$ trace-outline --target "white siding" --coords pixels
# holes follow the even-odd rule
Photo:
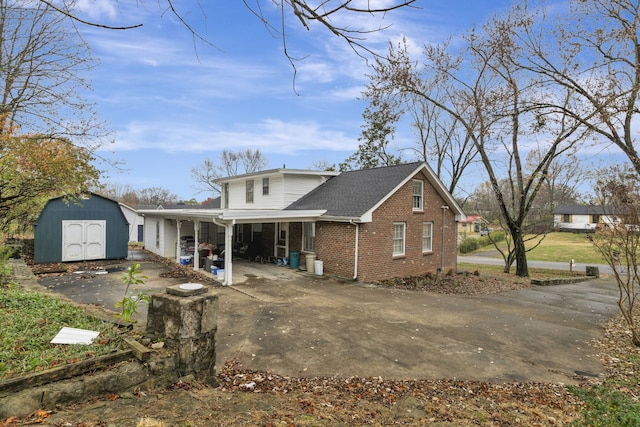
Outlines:
[[[284,207],[288,206],[324,182],[323,178],[316,176],[299,176],[287,175],[285,178],[285,185],[283,197],[284,199]]]
[[[556,214],[554,217],[554,225],[558,228],[562,230],[574,230],[578,231],[591,230],[595,230],[597,224],[591,222],[592,216],[587,214],[571,214],[571,222],[563,222],[562,220],[564,215],[560,215]],[[605,215],[600,215],[600,224],[610,224],[614,222],[611,216]]]
[[[129,224],[129,242],[137,241],[138,235],[138,226],[144,224],[144,218],[140,215],[134,210],[126,205],[120,204],[120,208]]]
[[[289,174],[281,175],[269,175],[270,181],[269,195],[262,195],[262,179],[266,176],[257,176],[249,178],[254,180],[254,203],[246,203],[246,180],[236,181],[229,182],[229,209],[254,209],[258,210],[271,209],[277,210],[283,209],[324,182],[322,177],[311,175],[297,175]]]
[[[151,252],[161,256],[171,258],[176,256],[177,232],[175,222],[159,217],[146,215],[144,225],[145,230],[144,237],[144,247]],[[159,237],[157,234],[159,231]]]

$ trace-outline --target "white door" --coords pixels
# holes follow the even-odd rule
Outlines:
[[[106,258],[106,220],[98,220],[76,221],[67,220],[62,222],[62,262],[101,259]]]

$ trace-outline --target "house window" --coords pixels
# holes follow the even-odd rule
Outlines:
[[[600,223],[600,215],[596,214],[595,214],[591,216],[593,217],[592,218],[591,223]]]
[[[246,203],[253,203],[254,201],[254,181],[252,180],[247,180],[246,183]]]
[[[433,230],[433,222],[425,222],[423,223],[422,246],[422,252],[432,252]]]
[[[303,251],[308,252],[315,252],[315,223],[305,222],[303,225]]]
[[[156,248],[159,248],[160,246],[160,221],[157,221],[156,224]]]
[[[262,195],[269,195],[269,178],[267,177],[262,179]]]
[[[401,256],[405,254],[405,223],[393,223],[393,256]]]
[[[224,186],[224,205],[225,209],[228,209],[229,207],[229,183],[225,183]]]
[[[412,196],[413,203],[413,211],[423,211],[423,181],[419,180],[413,180],[413,198]]]
[[[209,223],[205,222],[202,222],[198,225],[200,225],[198,233],[198,238],[199,242],[208,242],[209,240]]]
[[[571,215],[569,214],[563,214],[562,217],[562,222],[566,223],[570,223],[571,221]]]

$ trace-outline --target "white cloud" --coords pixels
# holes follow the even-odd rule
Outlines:
[[[90,18],[95,19],[100,18],[104,19],[105,15],[109,20],[113,20],[118,14],[118,2],[115,0],[76,0],[75,7]]]
[[[268,119],[255,123],[229,125],[229,129],[211,129],[205,125],[198,127],[186,126],[182,123],[170,121],[133,121],[127,124],[125,128],[116,133],[116,142],[108,147],[110,151],[126,151],[151,148],[166,152],[185,151],[203,152],[220,150],[231,147],[238,149],[246,147],[257,148],[266,153],[284,153],[291,154],[312,150],[344,151],[357,149],[357,139],[347,135],[342,131],[323,128],[319,123],[312,121],[287,122],[279,119]]]

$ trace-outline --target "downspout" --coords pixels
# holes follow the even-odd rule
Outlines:
[[[355,232],[354,259],[354,269],[353,280],[356,280],[358,275],[358,266],[359,244],[359,224],[356,223],[352,220],[350,220],[350,224],[354,225],[356,233]]]
[[[445,256],[445,213],[449,208],[449,206],[441,206],[442,212],[442,232],[441,253],[441,265],[440,272],[442,273],[444,272],[445,262],[444,258]]]

